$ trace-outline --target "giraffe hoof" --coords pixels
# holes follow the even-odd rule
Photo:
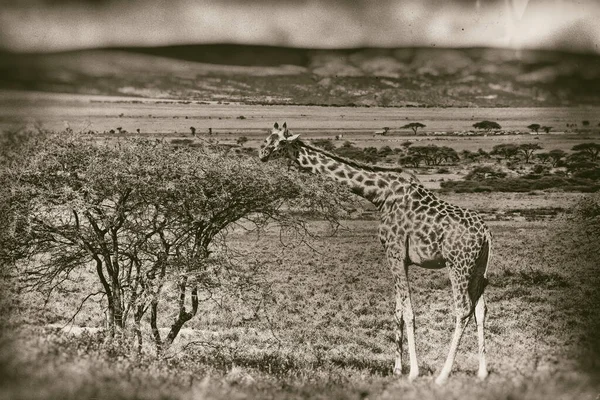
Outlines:
[[[419,373],[418,372],[412,373],[412,371],[409,375],[409,381],[413,381],[418,377]]]
[[[478,373],[478,379],[483,380],[485,380],[488,376],[489,374],[487,370],[480,370]]]
[[[394,367],[393,372],[393,374],[397,376],[401,376],[402,374],[402,369],[398,367]]]

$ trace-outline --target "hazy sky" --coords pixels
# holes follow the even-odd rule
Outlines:
[[[556,48],[600,53],[600,0],[324,0],[206,0],[202,1],[182,0],[161,1],[153,0],[90,0],[86,1],[54,0],[0,0],[0,44],[2,48],[21,51],[48,51],[107,46],[144,46],[207,43],[234,43],[326,48],[369,46],[395,47],[412,46],[461,47],[468,46],[491,46],[533,48]]]

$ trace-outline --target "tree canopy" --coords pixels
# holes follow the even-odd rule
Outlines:
[[[501,129],[501,125],[496,122],[492,121],[485,120],[476,123],[472,125],[474,128],[483,130],[488,131],[493,130],[497,130]]]
[[[45,137],[26,144],[9,165],[3,165],[0,171],[3,204],[15,227],[1,244],[11,259],[36,260],[23,263],[27,287],[50,293],[76,270],[87,269],[96,275],[99,291],[106,296],[110,332],[122,332],[131,321],[138,333],[142,316],[150,312],[150,326],[158,349],[171,344],[185,322],[197,312],[199,295],[213,290],[224,280],[216,277],[225,264],[218,261],[225,256],[223,234],[234,224],[259,227],[271,220],[292,227],[302,225],[302,218],[290,218],[290,213],[309,210],[312,216],[335,219],[343,208],[337,200],[349,197],[344,188],[322,177],[297,173],[278,163],[261,164],[254,158],[227,155],[217,149],[208,147],[176,147],[157,141],[130,139],[100,143],[78,136],[62,134]],[[176,292],[178,313],[167,337],[162,339],[157,327],[160,300],[167,281]],[[253,265],[237,265],[240,277],[246,282],[243,287],[253,287]]]
[[[494,146],[489,155],[499,155],[507,159],[507,160],[511,160],[517,156],[520,150],[517,145],[510,143],[505,144],[501,144]]]
[[[518,146],[518,150],[523,154],[526,163],[529,163],[529,161],[533,155],[533,153],[537,150],[542,149],[542,148],[539,144],[535,143],[524,143]]]
[[[419,122],[412,122],[401,127],[401,129],[411,129],[414,133],[416,135],[419,128],[423,128],[427,126]]]
[[[598,160],[600,153],[600,143],[589,142],[587,143],[583,143],[573,146],[572,150],[576,152],[580,152],[584,154],[590,161],[595,162]]]

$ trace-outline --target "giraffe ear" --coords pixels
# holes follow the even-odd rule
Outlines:
[[[299,138],[299,134],[295,134],[295,135],[288,136],[286,140],[289,142],[291,142],[297,140]]]
[[[284,122],[283,127],[284,130],[287,130],[287,122]]]

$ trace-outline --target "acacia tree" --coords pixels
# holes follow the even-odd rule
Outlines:
[[[91,270],[96,276],[100,293],[104,294],[107,302],[109,334],[120,337],[132,318],[139,348],[141,347],[141,318],[150,310],[150,329],[159,353],[171,344],[184,324],[197,313],[200,293],[209,291],[222,284],[213,278],[225,267],[222,236],[231,225],[242,220],[259,227],[271,220],[281,221],[288,226],[301,224],[301,219],[285,217],[290,210],[305,209],[327,218],[335,218],[342,209],[337,202],[345,193],[335,184],[313,175],[299,175],[275,164],[260,165],[257,160],[243,157],[233,158],[210,148],[174,148],[166,144],[131,138],[118,143],[98,144],[80,137],[53,135],[28,146],[21,154],[20,162],[1,170],[0,181],[12,187],[2,195],[15,219],[27,221],[26,229],[14,230],[10,240],[2,243],[10,248],[10,255],[25,274],[26,288],[44,291],[49,295],[76,271]],[[158,326],[162,294],[168,281],[177,291],[177,314],[167,337],[162,340]],[[255,287],[252,274],[244,270],[245,286]],[[191,308],[186,308],[187,298],[191,298]]]
[[[552,166],[555,167],[560,163],[563,158],[567,156],[566,152],[560,149],[553,149],[555,150],[551,150],[548,154],[549,156],[552,160]]]
[[[420,164],[423,160],[423,158],[417,155],[405,155],[399,159],[399,163],[402,165],[406,165],[410,166],[414,168],[418,168]]]
[[[538,133],[538,132],[541,127],[541,125],[536,123],[532,124],[526,127],[529,129],[533,132]]]
[[[542,148],[539,144],[535,143],[525,143],[518,146],[518,150],[523,154],[526,163],[529,163],[529,161],[533,155],[533,153],[537,150],[542,149]]]
[[[493,130],[497,130],[501,129],[501,125],[496,122],[492,121],[485,120],[476,123],[472,125],[474,128],[487,131]]]
[[[408,151],[409,155],[415,157],[420,160],[424,160],[427,165],[431,165],[435,166],[439,165],[443,162],[455,162],[459,159],[458,155],[455,150],[447,146],[440,147],[435,145],[430,145],[426,146],[414,146],[409,148]]]
[[[550,154],[548,153],[539,153],[535,156],[543,163],[545,163],[544,164],[550,160],[551,160]]]
[[[489,155],[499,155],[503,157],[508,160],[511,160],[517,156],[520,150],[518,146],[509,142],[508,144],[502,144],[494,146]]]
[[[419,128],[423,128],[427,126],[419,122],[412,122],[401,127],[401,129],[411,129],[414,133],[416,135]]]
[[[600,143],[588,142],[590,143],[583,143],[573,146],[572,151],[580,152],[586,156],[591,162],[595,162],[598,160],[600,153]]]

